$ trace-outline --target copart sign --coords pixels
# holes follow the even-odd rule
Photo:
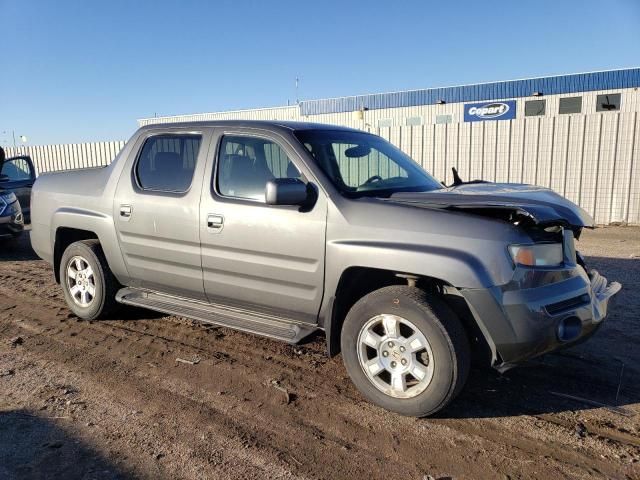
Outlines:
[[[464,107],[464,121],[468,122],[494,120],[505,120],[514,119],[516,115],[516,100],[508,100],[506,101],[494,101],[482,103],[466,104]]]

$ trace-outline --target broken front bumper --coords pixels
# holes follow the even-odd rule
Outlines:
[[[618,282],[609,282],[594,269],[588,275],[582,267],[576,266],[570,269],[543,272],[530,270],[517,281],[505,286],[486,289],[468,289],[459,291],[465,298],[493,353],[493,365],[500,370],[505,370],[524,360],[585,340],[601,326],[607,314],[612,298],[622,289]]]
[[[619,282],[615,282],[607,283],[607,279],[601,275],[596,270],[592,270],[589,275],[591,280],[592,301],[592,305],[594,313],[594,318],[600,321],[606,317],[609,304],[611,299],[621,290],[622,286]]]

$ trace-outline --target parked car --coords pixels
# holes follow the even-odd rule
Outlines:
[[[18,238],[22,233],[24,229],[24,220],[22,210],[19,202],[15,194],[12,190],[4,188],[8,183],[8,177],[5,177],[1,172],[0,175],[0,241]],[[3,171],[3,166],[5,162],[5,151],[0,147],[0,171]]]
[[[26,224],[30,222],[30,204],[31,190],[36,177],[34,165],[31,158],[27,155],[8,158],[3,162],[0,162],[0,188],[6,191],[12,191],[16,196],[21,206]]]
[[[32,244],[38,255],[52,264],[71,310],[82,319],[104,318],[120,304],[144,307],[296,343],[317,330],[324,330],[330,356],[341,351],[348,374],[359,389],[371,402],[405,415],[426,416],[443,409],[463,388],[472,360],[502,371],[525,360],[587,338],[603,324],[609,301],[621,288],[585,266],[574,245],[584,227],[593,227],[593,219],[582,209],[548,189],[529,185],[457,182],[446,188],[402,152],[379,136],[343,127],[287,122],[223,121],[147,126],[138,130],[109,167],[39,176],[33,191]]]

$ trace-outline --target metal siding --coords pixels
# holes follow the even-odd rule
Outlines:
[[[618,112],[532,117],[490,122],[411,125],[397,125],[385,128],[368,128],[398,146],[437,178],[451,184],[451,167],[455,165],[464,179],[534,183],[550,187],[581,206],[595,217],[597,224],[616,222],[640,224],[640,163],[638,157],[640,150],[640,122],[638,112],[622,111]],[[110,163],[124,146],[124,142],[104,142],[89,144],[26,146],[7,149],[7,156],[26,154],[33,158],[38,173],[75,168],[86,168]],[[363,163],[354,167],[349,173],[353,180],[366,180],[375,165]],[[357,127],[359,122],[350,118],[350,123]]]
[[[302,101],[299,105],[301,116],[355,111],[361,108],[374,109],[396,108],[420,105],[433,105],[439,100],[452,103],[514,98],[531,96],[533,92],[538,91],[546,95],[637,87],[640,86],[640,68],[633,69],[565,75],[559,76],[462,86],[436,88],[403,92],[362,95],[338,98]]]
[[[77,144],[45,145],[10,147],[5,147],[7,157],[26,155],[30,156],[33,160],[37,175],[47,172],[87,168],[98,166],[108,165],[125,145],[125,141],[116,141],[114,142],[104,142]]]
[[[349,126],[381,135],[397,145],[441,181],[451,183],[451,167],[456,165],[462,178],[534,183],[550,187],[590,212],[599,224],[617,222],[640,224],[640,93],[634,88],[620,89],[637,85],[639,69],[527,80],[441,89],[350,97],[349,111],[326,111],[317,115],[302,117],[298,106],[177,116],[140,120],[140,124],[169,123],[180,121],[225,119],[302,120]],[[32,156],[38,173],[57,170],[109,164],[124,145],[124,141],[92,144],[28,146],[6,149],[9,156],[25,153]],[[448,94],[448,101],[467,101],[465,95],[474,95],[473,99],[516,98],[517,115],[515,120],[463,123],[463,103],[431,104]],[[562,94],[583,91],[582,113],[558,115],[558,106]],[[547,103],[545,116],[524,117],[524,104],[535,89],[541,90]],[[596,113],[597,94],[622,92],[621,111]],[[355,165],[350,174],[354,181],[366,179],[377,163]],[[453,123],[435,125],[436,115],[452,115]],[[369,107],[361,121],[351,113],[362,105]],[[423,125],[406,125],[406,118],[420,116],[423,120]],[[378,128],[379,119],[392,119],[393,127]],[[327,99],[335,108],[343,106],[346,99]],[[403,100],[407,105],[396,107]]]

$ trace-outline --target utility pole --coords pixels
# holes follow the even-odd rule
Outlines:
[[[13,147],[16,148],[16,143],[15,132],[16,131],[12,130],[13,142]]]

